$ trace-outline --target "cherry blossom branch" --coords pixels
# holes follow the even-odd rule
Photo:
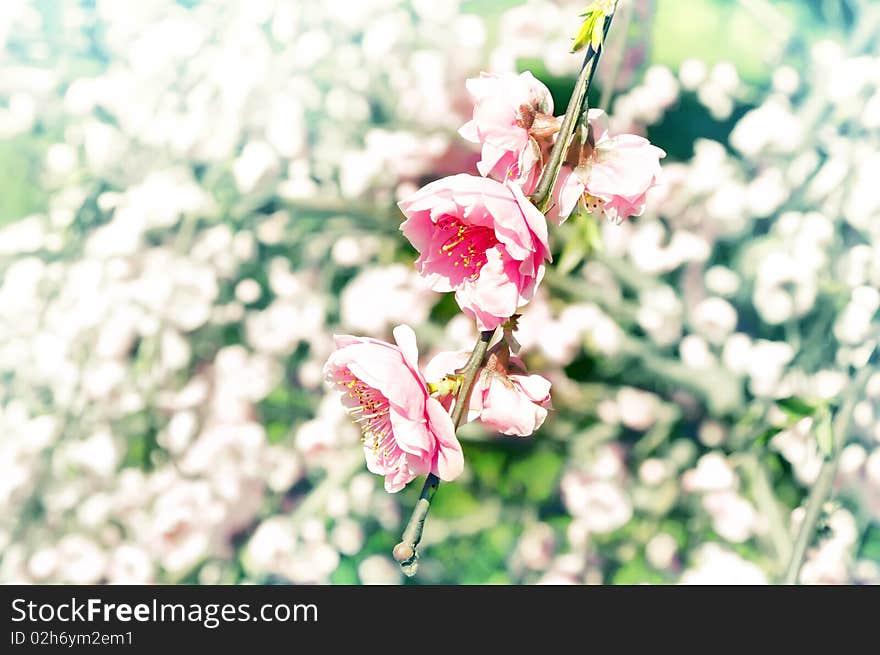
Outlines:
[[[583,109],[602,49],[601,41],[596,48],[588,44],[586,55],[547,165],[543,170],[534,194],[530,198],[531,202],[543,213],[548,209],[548,203]],[[417,547],[421,539],[432,500],[441,480],[433,474],[428,474],[418,501],[403,533],[401,542],[393,548],[393,556],[400,564],[405,575],[412,576],[416,573],[418,557]],[[495,329],[482,332],[465,367],[461,370],[462,380],[451,415],[452,421],[456,431],[463,418],[472,387],[478,371],[483,364],[489,344],[495,333]],[[602,42],[607,34],[613,15],[604,18]]]
[[[833,450],[831,455],[824,460],[818,476],[810,492],[806,505],[805,512],[782,583],[788,585],[797,584],[800,571],[808,548],[815,534],[816,526],[825,503],[831,491],[839,465],[840,459],[848,434],[854,407],[860,393],[874,369],[866,365],[858,374],[849,389],[843,404],[835,416],[833,427]]]
[[[547,165],[544,169],[535,191],[531,197],[531,202],[543,212],[547,211],[549,201],[561,167],[566,155],[580,117],[603,47],[599,45],[598,49],[594,50],[591,44],[586,47],[586,55],[573,92],[571,96],[556,140],[553,146]],[[605,18],[603,33],[606,36],[614,15]]]
[[[401,542],[397,544],[393,550],[393,556],[399,562],[404,573],[408,576],[414,575],[417,569],[418,554],[416,549],[421,539],[431,502],[440,482],[439,478],[433,474],[429,474],[424,484],[418,501],[403,533]],[[457,430],[464,416],[471,390],[479,369],[483,365],[488,346],[495,333],[494,329],[481,333],[467,362],[461,371],[462,379],[451,415],[453,426]]]
[[[789,561],[793,548],[793,540],[788,530],[786,514],[781,503],[775,494],[768,473],[764,464],[755,452],[744,452],[731,457],[741,468],[747,479],[760,514],[766,521],[768,528],[769,542],[775,553],[777,561],[780,567]]]

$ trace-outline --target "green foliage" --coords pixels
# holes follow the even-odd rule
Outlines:
[[[27,135],[0,142],[0,226],[8,222],[38,211],[44,210],[46,206],[46,197],[40,190],[40,186],[32,181],[40,179],[41,161],[44,155],[45,144],[40,140],[36,140]]]
[[[790,417],[797,420],[812,415],[816,412],[818,405],[801,398],[793,396],[777,400],[777,405]]]
[[[579,213],[571,217],[559,230],[559,240],[564,244],[556,266],[556,273],[561,276],[567,275],[576,269],[590,255],[602,249],[601,236],[597,220],[591,215],[584,213]]]
[[[505,464],[507,458],[503,450],[491,448],[471,448],[467,450],[468,461],[476,476],[479,484],[489,489],[494,489],[498,487],[504,475],[503,471]]]
[[[515,546],[518,530],[509,524],[499,524],[482,531],[472,538],[452,539],[445,541],[442,548],[432,551],[431,559],[435,557],[449,577],[443,577],[433,582],[468,584],[510,584],[511,580],[506,570],[506,561]],[[430,573],[430,567],[425,567]]]
[[[331,575],[331,583],[335,585],[355,585],[360,582],[357,571],[357,565],[353,559],[343,558],[338,567]]]
[[[480,502],[473,493],[468,490],[465,485],[457,484],[444,485],[441,491],[436,494],[432,504],[431,515],[440,518],[453,518],[465,516],[480,509]]]
[[[830,457],[834,449],[832,424],[830,410],[824,409],[819,416],[815,430],[816,437],[819,448],[825,457]]]
[[[661,584],[667,581],[666,577],[661,573],[653,569],[640,554],[639,556],[624,562],[613,574],[610,581],[611,584],[622,585],[628,585],[648,583],[651,584]]]
[[[880,525],[873,523],[866,530],[859,552],[859,557],[876,562],[880,562]]]
[[[687,58],[696,58],[711,64],[726,60],[734,62],[743,76],[752,81],[766,80],[767,72],[766,60],[773,44],[767,40],[748,37],[765,31],[759,19],[739,3],[721,3],[710,0],[691,0],[684,2],[658,1],[656,16],[653,25],[652,45],[656,59],[674,68]],[[785,11],[791,3],[779,3]]]
[[[546,449],[541,449],[526,457],[512,461],[506,470],[499,486],[499,491],[506,496],[513,498],[519,498],[534,503],[546,502],[553,494],[558,484],[558,478],[563,464],[562,457],[558,454]]]
[[[605,22],[607,17],[613,13],[616,0],[599,0],[589,4],[580,15],[584,19],[574,39],[571,49],[572,53],[580,51],[590,45],[594,51],[598,51],[603,42]]]

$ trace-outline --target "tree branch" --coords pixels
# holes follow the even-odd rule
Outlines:
[[[839,464],[842,451],[847,439],[854,406],[861,391],[873,371],[872,367],[866,366],[858,374],[849,389],[843,404],[836,414],[833,425],[834,449],[830,457],[823,462],[821,469],[808,497],[804,516],[782,583],[788,585],[797,584],[800,571],[808,548],[815,534],[816,526],[824,505],[831,491]]]
[[[417,547],[421,539],[431,502],[440,482],[439,478],[432,473],[427,476],[418,501],[403,533],[401,542],[396,545],[393,551],[394,558],[399,562],[404,573],[408,576],[414,575],[417,569],[418,552]],[[451,415],[453,426],[457,430],[464,416],[472,388],[478,372],[483,363],[489,344],[495,333],[494,329],[481,333],[467,362],[461,371],[462,379]]]
[[[767,471],[763,463],[754,452],[742,453],[741,459],[737,459],[749,481],[753,497],[760,513],[767,523],[769,540],[776,555],[777,567],[781,568],[790,559],[793,548],[793,540],[787,528],[787,516],[775,494]]]
[[[547,211],[550,197],[573,136],[593,78],[599,58],[603,49],[601,45],[595,52],[590,44],[586,51],[586,55],[573,92],[568,104],[556,141],[553,146],[547,165],[544,169],[535,191],[531,197],[532,203],[543,212]],[[606,36],[614,15],[606,17],[603,31]]]

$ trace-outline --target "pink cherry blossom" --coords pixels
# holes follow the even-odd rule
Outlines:
[[[344,335],[334,337],[336,348],[324,366],[325,378],[342,392],[342,401],[363,431],[363,442],[368,470],[385,477],[385,490],[396,493],[417,476],[432,473],[447,481],[455,479],[463,470],[463,455],[450,417],[438,400],[429,396],[425,380],[418,368],[418,354],[415,335],[410,327],[402,324],[393,330],[396,346],[377,339]]]
[[[465,124],[459,131],[462,138],[482,145],[481,159],[476,166],[483,177],[492,177],[501,181],[512,179],[522,186],[527,194],[533,191],[539,177],[545,153],[559,127],[560,120],[553,117],[553,102],[549,90],[529,72],[518,74],[508,73],[499,75],[484,73],[467,81],[466,86],[474,101],[473,119]]]
[[[401,226],[401,231],[419,252],[415,267],[429,282],[432,289],[438,292],[455,291],[456,300],[463,311],[475,319],[480,330],[495,329],[531,299],[544,274],[544,262],[550,260],[546,219],[525,197],[521,189],[515,184],[502,184],[492,179],[460,174],[441,179],[427,185],[399,205],[407,218]]]
[[[591,214],[604,216],[616,222],[631,216],[639,216],[644,212],[647,191],[658,183],[661,173],[659,160],[667,154],[643,137],[631,134],[609,135],[607,116],[601,109],[590,109],[588,115],[593,143],[587,143],[577,152],[570,153],[569,162],[573,159],[578,163],[561,168],[555,191],[555,205],[547,215],[557,224],[565,221],[572,213],[579,201],[583,204],[581,209]]]
[[[547,416],[550,405],[550,381],[537,374],[528,375],[524,363],[518,358],[510,355],[506,344],[501,342],[491,350],[485,364],[476,377],[469,401],[467,419],[471,421],[477,419],[487,427],[507,435],[530,436],[542,425]],[[470,354],[464,351],[439,353],[426,365],[425,374],[430,381],[437,382],[464,366]],[[442,400],[451,405],[451,395]]]

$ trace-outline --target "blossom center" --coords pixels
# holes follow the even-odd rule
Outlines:
[[[584,204],[588,213],[592,215],[601,216],[605,215],[604,205],[605,201],[597,197],[591,195],[585,191],[583,197]]]
[[[356,423],[361,429],[363,434],[362,443],[371,447],[377,459],[384,462],[390,459],[395,459],[398,450],[390,419],[390,408],[388,399],[378,390],[368,385],[358,378],[347,367],[337,372],[336,381],[344,393],[343,402]]]
[[[480,270],[486,262],[486,251],[498,244],[493,228],[465,224],[453,216],[445,216],[437,222],[437,227],[440,231],[439,245],[439,254],[449,257],[453,266],[462,269],[462,274],[475,280],[479,275]]]

